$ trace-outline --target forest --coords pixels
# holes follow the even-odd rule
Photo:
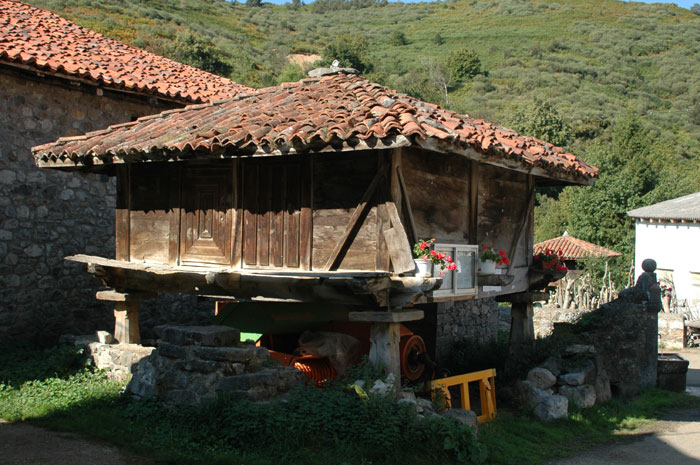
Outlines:
[[[623,253],[613,266],[618,287],[624,285],[634,255],[634,226],[626,211],[700,190],[700,8],[686,10],[671,4],[648,4],[608,0],[457,0],[407,4],[373,0],[318,0],[309,4],[296,0],[280,6],[254,0],[243,3],[213,0],[29,0],[31,4],[45,8],[104,35],[207,70],[257,88],[302,78],[306,69],[338,59],[342,65],[355,67],[371,80],[473,117],[482,118],[567,148],[581,158],[601,168],[595,187],[546,188],[539,192],[536,210],[536,242],[567,233]],[[305,58],[301,65],[291,62],[290,56]]]

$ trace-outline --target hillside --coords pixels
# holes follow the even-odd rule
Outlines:
[[[619,280],[629,264],[633,235],[624,211],[700,189],[700,15],[672,5],[629,3],[612,0],[460,0],[437,3],[402,4],[368,0],[323,0],[304,6],[263,4],[257,7],[216,0],[32,0],[28,1],[113,38],[223,74],[243,84],[259,87],[301,77],[301,70],[287,62],[289,53],[329,53],[328,44],[352,42],[358,45],[370,79],[444,105],[445,95],[436,83],[436,73],[454,52],[466,47],[477,52],[482,71],[474,77],[450,82],[447,107],[499,123],[566,146],[583,158],[602,167],[598,187],[546,192],[558,200],[542,197],[537,212],[537,241],[569,230],[571,234],[626,253],[619,266]]]

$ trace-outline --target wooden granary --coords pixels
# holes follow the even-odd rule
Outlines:
[[[228,100],[173,110],[77,137],[64,138],[32,150],[38,167],[106,173],[117,177],[116,258],[76,256],[121,297],[121,312],[136,314],[128,298],[155,292],[184,293],[258,301],[309,302],[352,306],[354,317],[392,328],[403,320],[421,318],[423,312],[400,310],[445,300],[514,296],[513,302],[524,302],[532,283],[533,211],[535,186],[545,184],[591,184],[598,171],[564,150],[489,123],[451,112],[370,82],[350,70],[328,69],[309,79],[264,89]],[[455,257],[459,269],[430,277],[415,276],[411,244],[423,238],[436,238],[437,248]],[[484,244],[507,251],[512,262],[501,276],[478,277],[477,247]]]

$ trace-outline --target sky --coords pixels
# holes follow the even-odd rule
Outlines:
[[[674,3],[680,7],[689,8],[696,3],[700,4],[700,0],[637,0],[646,3]],[[262,0],[266,3],[284,4],[292,0]],[[422,0],[401,0],[405,3],[416,3]],[[311,3],[312,0],[303,0],[307,3]],[[245,2],[245,0],[237,0],[240,2]],[[394,0],[388,0],[391,1],[396,1]]]

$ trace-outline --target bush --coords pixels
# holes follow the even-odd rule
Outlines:
[[[451,53],[448,57],[446,63],[448,68],[452,74],[453,79],[458,80],[470,79],[481,73],[481,63],[479,58],[475,51],[465,48]]]
[[[340,67],[351,67],[356,69],[361,73],[370,72],[373,67],[368,57],[369,43],[365,37],[355,34],[342,34],[335,37],[334,40],[325,47],[322,52],[322,57],[327,64],[337,59],[340,63]]]
[[[398,30],[394,30],[390,35],[390,36],[389,40],[391,45],[398,46],[403,46],[408,44],[408,41],[403,31]]]

